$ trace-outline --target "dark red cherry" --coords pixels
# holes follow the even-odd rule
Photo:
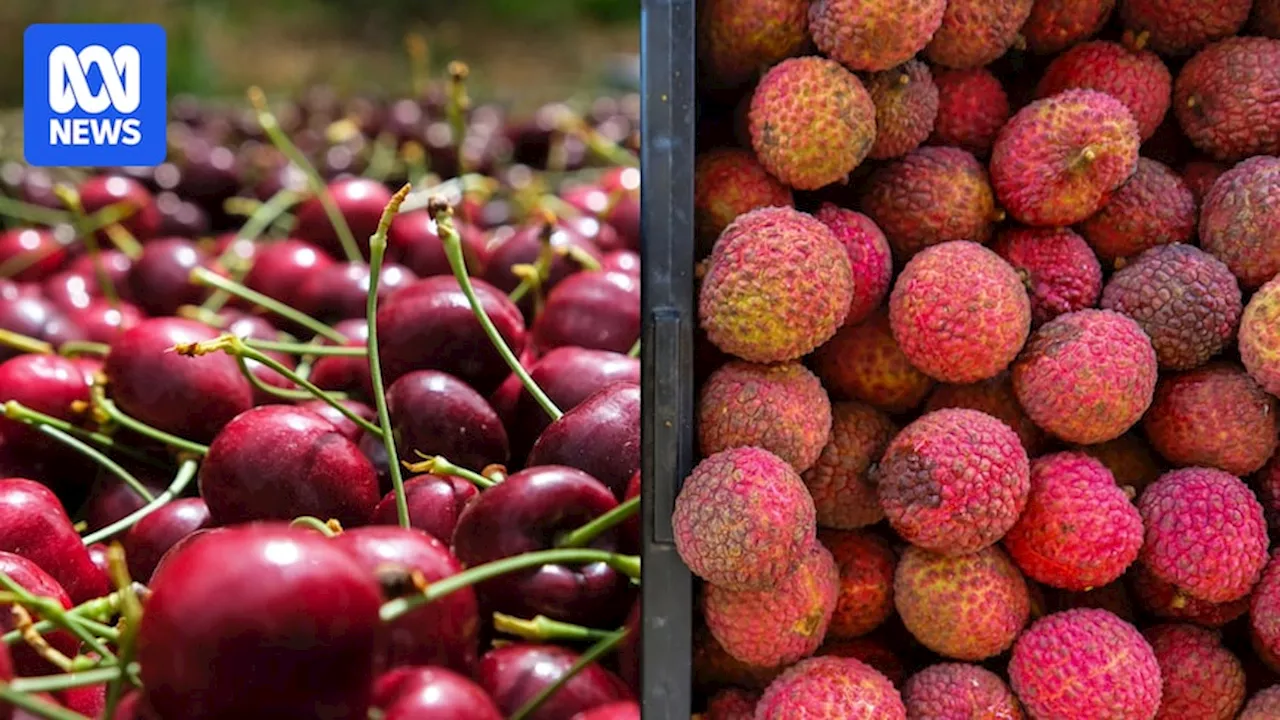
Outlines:
[[[302,284],[297,299],[297,307],[304,312],[323,321],[365,318],[371,268],[366,263],[342,263],[329,266],[311,274]],[[391,262],[383,266],[379,279],[378,296],[381,303],[393,293],[417,280],[417,276],[405,267]]]
[[[300,403],[297,407],[314,412],[329,421],[338,431],[342,435],[353,442],[358,442],[365,431],[354,422],[324,401],[317,399]],[[367,405],[358,401],[347,399],[337,401],[343,406],[357,415],[376,424],[376,411]]]
[[[146,315],[136,306],[123,300],[114,304],[103,298],[94,298],[82,307],[71,308],[66,311],[68,318],[81,328],[89,341],[108,344],[113,343],[120,334],[134,327],[144,319]]]
[[[211,245],[210,255],[221,259],[224,255],[233,258],[235,262],[241,262],[251,265],[260,246],[252,240],[241,237],[236,233],[232,232],[222,234],[216,237]]]
[[[222,720],[226,718],[308,718],[342,720],[365,717],[372,694],[375,650],[382,627],[378,615],[382,597],[373,575],[317,532],[271,524],[209,531],[183,544],[163,561],[150,584],[151,593],[139,631],[137,653],[147,702],[160,717],[190,720]]]
[[[120,335],[112,344],[105,367],[110,393],[122,411],[147,424],[191,440],[208,443],[231,418],[252,407],[253,393],[250,384],[241,374],[235,358],[220,352],[194,357],[181,356],[170,350],[177,344],[206,341],[219,337],[219,331],[194,321],[169,317],[148,319]]]
[[[19,199],[25,202],[43,207],[55,209],[64,209],[64,204],[53,190],[54,181],[51,175],[43,168],[23,167],[12,183]]]
[[[332,325],[333,329],[345,337],[351,340],[357,340],[362,344],[368,341],[368,325],[365,317],[342,320],[337,322]],[[324,344],[330,344],[328,340],[322,338],[318,341]]]
[[[621,701],[602,705],[579,713],[569,720],[641,720],[641,712],[639,704],[633,701]]]
[[[231,149],[202,139],[185,144],[183,151],[182,165],[183,170],[177,190],[184,197],[190,199],[211,210],[220,211],[223,201],[235,194],[239,187],[239,171],[237,157]]]
[[[0,550],[16,553],[34,562],[56,579],[75,602],[79,603],[108,593],[110,589],[107,577],[101,574],[93,564],[58,497],[45,485],[23,478],[6,478],[0,481]]]
[[[452,542],[457,556],[469,567],[522,553],[552,548],[561,535],[578,528],[616,506],[614,494],[599,481],[577,469],[561,466],[538,466],[515,473],[502,482],[483,491],[460,515]],[[536,569],[507,574],[477,586],[481,599],[495,610],[525,617],[541,614],[557,619],[593,625],[620,620],[625,611],[629,580],[602,562],[575,566],[549,564]],[[612,551],[617,547],[616,530],[601,534],[591,546]]]
[[[522,383],[516,374],[511,373],[503,382],[489,397],[489,402],[509,428],[514,421],[516,409],[521,396],[525,391]],[[528,346],[518,357],[521,366],[527,370],[532,368],[536,363],[539,357],[535,348]]]
[[[86,525],[86,531],[91,532],[107,526],[123,518],[144,506],[147,501],[128,485],[112,474],[102,471],[93,482],[87,498],[81,507],[78,516]],[[135,477],[156,496],[168,485],[168,480],[135,471]]]
[[[358,356],[326,356],[318,359],[312,367],[308,380],[322,389],[347,393],[370,399],[372,398],[372,387],[367,358]],[[365,339],[349,340],[347,346],[365,348]]]
[[[562,412],[569,412],[594,393],[616,382],[640,383],[640,361],[620,353],[571,347],[558,347],[544,354],[530,370],[530,376]],[[513,452],[518,456],[526,455],[536,439],[551,422],[550,417],[522,386],[510,424],[514,426]]]
[[[308,187],[307,174],[291,163],[281,163],[268,169],[253,189],[254,196],[259,200],[265,202],[269,200],[277,193],[283,190],[301,193],[306,192]]]
[[[333,264],[334,260],[313,244],[298,239],[291,238],[265,245],[258,251],[252,267],[244,279],[245,286],[292,306],[296,305],[299,288],[306,279],[319,270]]]
[[[212,260],[190,240],[172,237],[153,240],[145,245],[142,255],[134,264],[129,275],[129,284],[132,295],[145,310],[154,316],[173,315],[181,305],[200,304],[208,293],[208,289],[191,281],[190,272],[197,267],[212,265]]]
[[[94,175],[84,180],[78,188],[82,207],[87,214],[92,214],[107,207],[122,204],[134,212],[120,224],[140,241],[146,241],[155,235],[160,225],[160,215],[151,192],[135,179],[119,174]],[[107,237],[100,231],[103,241]]]
[[[366,433],[358,440],[357,445],[360,451],[370,462],[373,466],[377,475],[380,492],[387,493],[392,491],[392,484],[389,471],[388,455],[381,437]]]
[[[641,176],[638,168],[617,167],[607,172],[600,179],[601,188],[610,195],[612,207],[602,218],[616,229],[627,247],[636,251],[640,248],[641,234],[640,220],[641,216],[640,191]]]
[[[60,356],[27,354],[15,357],[0,363],[0,403],[14,400],[31,409],[68,421],[78,420],[80,413],[73,408],[73,403],[89,401],[89,386],[82,371],[72,360]],[[0,432],[7,440],[24,446],[34,452],[45,452],[60,445],[57,441],[47,437],[34,428],[18,421],[0,418]]]
[[[579,468],[607,485],[618,498],[622,496],[632,476],[640,467],[640,385],[632,383],[616,383],[599,391],[568,412],[545,429],[529,453],[528,465],[557,464]]]
[[[481,658],[476,674],[478,682],[508,717],[566,674],[580,658],[579,654],[569,649],[553,645],[519,643],[492,649]],[[593,662],[568,681],[530,716],[528,720],[564,720],[584,711],[614,702],[632,699],[631,693],[617,676]]]
[[[405,481],[406,502],[411,526],[424,531],[445,543],[450,543],[460,514],[478,494],[477,488],[467,480],[452,476],[445,477],[427,474],[411,478]],[[398,521],[396,501],[393,492],[387,494],[375,508],[371,523],[378,525],[396,525]]]
[[[233,309],[223,309],[220,314],[227,322],[224,331],[246,339],[268,340],[270,341],[279,339],[279,331],[264,317],[250,314]]]
[[[405,457],[415,457],[417,452],[428,456],[441,455],[464,467],[480,469],[490,464],[505,464],[509,458],[507,434],[502,422],[485,398],[459,379],[446,373],[430,370],[418,370],[402,376],[387,389],[387,403],[392,425],[397,434],[399,450]]]
[[[521,278],[513,272],[512,267],[517,264],[534,264],[542,253],[544,228],[542,224],[532,224],[520,227],[504,238],[496,232],[492,243],[483,279],[507,294],[521,284]],[[599,262],[601,254],[594,244],[576,231],[560,225],[551,233],[550,244],[555,252],[548,275],[542,285],[543,293],[548,292],[566,278],[582,270],[582,264],[562,252],[572,247]],[[520,305],[528,317],[532,317],[533,301],[530,293]]]
[[[96,296],[98,291],[98,282],[92,277],[69,271],[62,271],[51,276],[43,281],[40,286],[44,298],[52,302],[60,309],[64,311],[86,307]]]
[[[442,243],[437,234],[435,221],[427,211],[421,210],[400,214],[393,220],[388,233],[388,256],[411,270],[420,278],[452,274]],[[455,224],[462,243],[464,261],[469,273],[474,276],[481,275],[487,258],[485,233],[473,225],[457,219]]]
[[[289,520],[304,514],[324,519],[337,519],[345,528],[366,524],[381,496],[374,468],[357,447],[324,418],[307,410],[285,405],[263,405],[243,413],[227,424],[214,440],[199,472],[199,488],[215,524],[224,525],[261,520]]]
[[[449,373],[468,383],[481,394],[491,393],[505,378],[509,369],[482,329],[456,279],[450,276],[435,276],[413,283],[390,297],[378,310],[377,325],[383,373],[389,383],[414,370],[431,369]],[[481,280],[473,280],[475,294],[501,336],[518,357],[526,345],[525,325],[519,310],[502,292]]]
[[[620,525],[620,530],[624,548],[629,552],[638,553],[641,548],[642,539],[640,522],[639,518],[641,514],[637,513],[632,517]],[[642,480],[641,472],[637,469],[628,483],[623,500],[628,500],[641,496]]]
[[[68,318],[66,314],[49,300],[34,294],[0,295],[0,328],[46,341],[57,347],[66,342],[87,339],[83,330]],[[5,347],[0,349],[0,360],[16,356],[20,351]]]
[[[630,633],[618,645],[616,659],[619,675],[633,692],[639,693],[640,689],[641,648],[642,632],[642,610],[641,599],[637,597],[624,624]]]
[[[482,688],[464,675],[439,667],[409,667],[393,670],[380,676],[375,687],[374,706],[380,710],[383,720],[418,720],[426,718],[433,720],[503,720],[503,715]]]
[[[107,685],[99,684],[63,690],[57,693],[57,698],[65,708],[92,718],[100,717],[105,708]],[[115,717],[119,717],[118,712]]]
[[[420,606],[385,626],[379,668],[418,665],[438,665],[467,674],[473,670],[479,647],[478,631],[480,626],[476,597],[472,588],[466,588],[432,603]],[[445,544],[420,530],[385,525],[345,530],[333,539],[334,544],[349,554],[373,576],[388,582],[395,576],[402,580],[412,573],[419,573],[428,584],[460,573],[464,569]]]
[[[72,259],[64,269],[69,272],[74,272],[96,278],[96,269],[99,263],[119,290],[124,283],[134,261],[122,252],[117,250],[104,248],[99,251],[96,265],[92,255],[87,253],[79,255]]]
[[[20,586],[35,595],[52,599],[64,608],[72,608],[72,601],[62,586],[36,563],[25,557],[6,551],[0,551],[0,570]],[[34,650],[22,642],[10,647],[13,666],[10,675],[15,671],[18,676],[33,676],[57,674],[62,671],[38,655]],[[70,657],[77,655],[78,640],[68,632],[60,630],[42,636],[55,649]],[[7,632],[16,628],[10,606],[4,606],[0,612],[0,631]],[[38,620],[40,615],[32,613],[33,619]]]
[[[149,514],[132,527],[122,538],[131,577],[138,582],[148,583],[161,557],[175,544],[183,538],[210,524],[210,514],[204,500],[197,498],[180,498],[169,502]]]
[[[211,227],[211,220],[209,215],[201,206],[183,199],[173,192],[166,191],[157,194],[155,202],[161,220],[156,232],[157,237],[171,236],[182,237],[199,237],[208,233]]]
[[[571,229],[590,241],[602,254],[617,251],[627,247],[615,229],[610,225],[595,217],[588,215],[561,218],[562,226]]]
[[[60,270],[67,263],[68,253],[52,231],[46,229],[26,228],[16,228],[0,233],[0,265],[7,267],[23,267],[10,276],[14,280],[20,282],[38,282]]]
[[[605,255],[601,262],[601,270],[622,272],[639,278],[641,270],[641,258],[634,250],[618,250]]]
[[[640,334],[640,281],[633,275],[612,271],[580,272],[568,278],[548,294],[545,308],[533,328],[534,343],[543,351],[567,345],[625,353],[634,345]]]
[[[382,212],[391,199],[392,193],[385,185],[374,180],[357,177],[340,177],[327,185],[336,205],[346,221],[363,257],[368,258],[368,241],[377,228]],[[293,231],[296,236],[313,243],[335,258],[344,257],[341,244],[320,200],[315,196],[301,203],[297,210],[297,223]]]

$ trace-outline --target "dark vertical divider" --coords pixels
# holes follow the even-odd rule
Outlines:
[[[692,576],[675,551],[670,520],[674,499],[694,460],[693,409],[694,244],[693,239],[694,73],[694,0],[643,0],[642,41],[643,131],[642,151],[643,255],[642,415],[643,535],[644,539],[642,705],[645,720],[685,720],[691,710]]]

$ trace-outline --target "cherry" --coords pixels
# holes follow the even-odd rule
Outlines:
[[[569,720],[641,720],[641,715],[640,707],[636,702],[627,700],[601,705],[579,713]]]
[[[224,332],[246,339],[253,339],[273,341],[279,339],[279,331],[267,320],[263,316],[253,315],[234,309],[224,309],[219,314],[227,321]]]
[[[602,254],[626,249],[626,246],[616,230],[610,225],[597,218],[590,215],[575,216],[563,218],[560,223],[565,227],[573,230],[590,241]]]
[[[357,442],[365,431],[351,420],[323,400],[317,399],[300,403],[296,407],[311,411],[326,419],[337,429],[340,434],[353,442]],[[376,424],[376,411],[367,405],[358,401],[346,399],[337,401],[342,405],[359,416]]]
[[[255,242],[247,238],[240,237],[237,233],[230,232],[221,234],[215,238],[211,246],[210,254],[215,257],[220,257],[228,255],[251,265],[260,246]]]
[[[632,552],[639,552],[642,541],[639,513],[620,524],[620,532],[623,538],[623,545],[626,550]],[[623,500],[628,500],[641,496],[642,478],[641,473],[638,468],[628,483]]]
[[[86,525],[87,532],[97,530],[121,519],[144,506],[147,502],[136,491],[109,472],[101,470],[91,486],[87,498],[81,506],[78,516]],[[143,468],[127,468],[141,484],[154,494],[160,493],[168,483],[168,479],[162,478]]]
[[[160,717],[206,720],[229,718],[313,718],[317,720],[346,720],[365,717],[374,681],[374,656],[381,628],[379,623],[380,591],[373,575],[319,533],[269,523],[205,532],[172,551],[157,569],[137,639],[137,654],[147,702]]]
[[[141,307],[153,315],[172,315],[183,305],[200,303],[208,293],[208,289],[191,282],[190,273],[196,267],[208,267],[213,261],[190,240],[170,237],[153,240],[147,243],[140,258],[133,265],[128,280],[132,296],[136,298]]]
[[[128,276],[134,261],[122,252],[114,249],[101,249],[98,254],[98,263],[104,270],[118,291],[124,292]],[[101,291],[96,284],[96,277],[97,268],[92,255],[85,253],[72,259],[65,268],[66,272],[77,273],[92,279],[95,284],[90,292],[95,295]]]
[[[504,238],[495,234],[483,279],[504,292],[510,293],[520,285],[521,280],[512,269],[516,264],[535,264],[542,251],[544,227],[540,223],[527,225],[514,230]],[[592,242],[577,232],[560,225],[551,233],[550,242],[553,249],[563,252],[572,246],[597,261],[601,259],[601,253]],[[548,273],[542,284],[542,291],[546,292],[574,273],[581,271],[582,267],[578,261],[557,251],[552,260]],[[527,317],[532,317],[532,292],[520,303]]]
[[[109,564],[107,555],[108,551],[107,546],[101,543],[94,543],[87,546],[86,549],[92,562],[103,574],[109,577]]]
[[[396,215],[388,231],[388,244],[387,257],[402,264],[422,278],[440,275],[451,275],[452,271],[444,252],[443,244],[438,236],[434,219],[425,209]],[[469,274],[476,276],[482,273],[487,260],[486,237],[484,232],[472,224],[455,219],[455,225],[461,240],[464,258]]]
[[[382,124],[382,132],[389,133],[400,143],[415,139],[420,136],[424,128],[425,119],[422,106],[415,100],[407,98],[403,98],[392,102],[387,109]]]
[[[332,326],[338,333],[351,340],[357,340],[362,344],[368,341],[368,327],[366,318],[361,317],[359,318],[352,318],[336,322]],[[320,342],[328,344],[327,339],[321,338]]]
[[[459,515],[478,494],[476,486],[461,477],[426,474],[405,480],[404,488],[411,526],[421,530],[446,543],[451,542]],[[371,522],[377,525],[394,525],[398,522],[396,499],[393,492],[387,494],[375,508]]]
[[[489,401],[508,427],[514,420],[517,404],[522,396],[526,391],[518,375],[511,372],[503,382],[489,397]],[[539,357],[535,348],[528,346],[518,357],[521,366],[528,369],[535,365]]]
[[[639,384],[622,382],[611,385],[597,392],[547,427],[532,448],[528,457],[528,465],[557,464],[578,468],[604,483],[619,497],[623,494],[631,477],[640,468],[640,415],[641,393]]]
[[[122,541],[125,550],[131,577],[138,582],[147,583],[165,552],[180,540],[193,532],[210,525],[210,514],[205,501],[199,498],[181,498],[169,502],[144,517],[127,532]]]
[[[375,470],[355,445],[324,418],[307,410],[285,405],[263,405],[243,413],[229,422],[213,441],[199,472],[199,488],[215,524],[224,525],[257,520],[289,520],[303,514],[337,521],[350,528],[366,523],[380,498]]]
[[[616,382],[640,383],[640,361],[620,353],[571,347],[558,347],[543,355],[530,370],[530,376],[562,412],[568,412],[596,392]],[[508,423],[514,426],[516,442],[513,451],[519,456],[526,455],[536,439],[552,421],[547,414],[521,385],[513,414]]]
[[[134,212],[120,224],[137,240],[144,241],[154,236],[160,226],[160,215],[151,192],[135,179],[119,174],[107,174],[88,177],[79,186],[78,190],[82,207],[86,214],[92,214],[109,206],[121,204]],[[105,234],[99,231],[99,235],[106,239]]]
[[[25,167],[16,183],[14,183],[18,198],[25,202],[44,207],[55,209],[61,209],[65,206],[53,190],[54,182],[52,177],[45,169],[30,167]]]
[[[311,274],[300,287],[296,301],[298,309],[322,321],[365,318],[371,268],[362,262],[331,265]],[[389,262],[382,267],[379,281],[378,296],[381,302],[393,293],[417,280],[417,276],[405,267]]]
[[[31,409],[68,421],[76,420],[78,415],[72,408],[73,403],[89,401],[89,386],[82,371],[71,359],[53,355],[26,354],[15,357],[0,363],[0,403],[14,400]],[[31,451],[44,452],[59,445],[57,441],[44,435],[34,428],[16,420],[0,418],[0,432],[9,441],[25,446]]]
[[[116,707],[114,720],[146,720],[151,717],[150,711],[145,707],[143,695],[140,691],[130,691],[121,697]]]
[[[640,688],[641,647],[642,634],[642,608],[641,601],[638,597],[633,604],[625,622],[625,626],[628,630],[628,635],[619,643],[615,656],[620,676],[632,691],[638,693]]]
[[[7,645],[0,643],[0,682],[8,683],[14,679],[14,669],[12,657]],[[6,703],[0,703],[0,720],[10,720],[13,716],[13,707]]]
[[[299,289],[305,280],[317,271],[334,264],[334,260],[316,246],[301,240],[290,238],[264,246],[258,251],[252,267],[243,280],[246,286],[263,294],[295,307]]]
[[[31,228],[16,228],[0,233],[0,264],[22,264],[26,266],[11,276],[13,280],[20,282],[38,282],[55,273],[64,266],[68,257],[67,252],[51,230]]]
[[[601,270],[622,272],[639,278],[641,270],[641,257],[633,250],[617,250],[604,256],[601,262]]]
[[[199,237],[209,232],[211,225],[210,215],[198,205],[184,200],[173,192],[162,192],[156,195],[156,206],[161,219],[156,231],[156,236]]]
[[[477,680],[506,716],[510,716],[569,671],[581,656],[577,652],[555,645],[518,643],[493,649],[482,657],[476,673]],[[532,714],[528,716],[528,720],[561,720],[602,705],[632,699],[631,694],[621,679],[598,664],[592,663],[566,682]]]
[[[476,596],[473,588],[466,588],[432,603],[422,605],[384,626],[384,636],[379,655],[379,667],[385,668],[408,665],[438,665],[463,673],[471,673],[477,658],[479,622]],[[411,573],[420,573],[424,582],[431,583],[462,572],[463,567],[445,544],[422,531],[391,526],[374,526],[343,531],[332,540],[334,544],[352,557],[372,575],[394,584],[406,580]]]
[[[37,564],[57,580],[75,602],[81,602],[107,594],[110,590],[108,580],[93,564],[58,497],[44,485],[24,478],[6,478],[0,481],[0,550],[17,554]]]
[[[79,713],[84,716],[94,718],[99,717],[105,708],[106,702],[106,684],[99,684],[63,690],[57,693],[57,697],[65,708]],[[118,712],[115,717],[119,718]]]
[[[393,670],[380,676],[374,690],[374,706],[381,710],[383,720],[417,720],[423,718],[434,720],[503,720],[503,715],[482,688],[466,677],[450,670],[437,667],[412,667]]]
[[[345,219],[363,256],[368,257],[368,240],[377,229],[383,210],[392,198],[392,192],[383,184],[371,179],[356,177],[341,177],[328,183],[328,190],[335,204]],[[297,208],[297,223],[293,231],[297,236],[311,242],[334,257],[343,257],[343,250],[336,231],[333,227],[318,197],[311,197]]]
[[[0,328],[46,341],[57,347],[66,342],[86,339],[84,331],[70,320],[65,313],[50,301],[34,294],[18,294],[10,292],[0,295]],[[4,347],[0,349],[0,360],[7,359],[20,353],[15,349]]]
[[[68,608],[72,607],[72,602],[65,589],[48,573],[35,562],[23,556],[5,551],[0,551],[0,570],[21,587],[36,596],[49,598]],[[60,672],[58,668],[39,656],[36,651],[21,642],[11,647],[13,669],[20,676],[50,675]],[[79,641],[66,631],[59,630],[42,636],[52,647],[68,657],[75,656]],[[0,611],[0,631],[7,632],[14,629],[15,623],[9,606]],[[32,613],[33,620],[39,620],[38,616]]]
[[[464,467],[481,468],[490,464],[505,464],[509,457],[508,438],[503,423],[484,397],[456,377],[435,370],[418,370],[402,376],[387,389],[387,404],[392,426],[398,434],[400,450],[407,458],[415,451],[428,456],[441,455]]]
[[[381,492],[385,493],[390,492],[393,486],[390,476],[388,456],[382,437],[369,434],[364,434],[357,443],[359,450],[370,462],[373,466],[378,479],[378,485]]]
[[[391,296],[378,310],[377,321],[381,361],[385,380],[389,383],[414,370],[431,369],[449,373],[468,383],[478,392],[485,395],[497,388],[510,370],[500,354],[494,349],[475,316],[457,280],[450,276],[436,276],[417,281]],[[472,280],[480,304],[514,354],[519,355],[526,345],[525,325],[519,310],[502,292],[481,280]]]
[[[467,567],[532,551],[553,548],[560,535],[575,529],[617,506],[614,494],[598,480],[577,469],[560,466],[538,466],[515,473],[502,482],[484,491],[460,514],[453,538],[454,551]],[[629,591],[627,578],[602,562],[579,566],[548,564],[537,569],[512,573],[482,583],[477,589],[483,599],[497,611],[523,616],[542,614],[555,619],[597,625],[620,619],[619,605],[625,602]],[[607,531],[597,537],[590,546],[613,551],[617,545],[617,532]]]
[[[234,151],[202,138],[186,144],[183,150],[183,155],[181,180],[176,189],[181,196],[194,201],[211,212],[220,213],[224,201],[236,193],[240,186],[238,162]]]
[[[611,271],[593,271],[574,274],[549,294],[544,310],[533,327],[534,343],[544,351],[556,347],[571,345],[626,353],[640,336],[640,283],[638,278],[629,274]]]
[[[616,198],[611,210],[606,213],[603,219],[616,229],[630,249],[639,249],[641,240],[641,201],[640,194],[641,178],[640,171],[635,168],[618,167],[607,172],[599,179],[603,190]]]
[[[112,343],[105,367],[111,394],[121,410],[138,420],[164,431],[199,442],[208,442],[230,419],[253,406],[252,387],[241,374],[235,359],[220,352],[196,357],[184,357],[171,350],[175,345],[207,341],[220,336],[218,331],[196,322],[178,318],[149,318],[122,334]]]
[[[88,305],[99,292],[99,287],[95,278],[91,276],[69,271],[63,271],[50,276],[41,283],[40,287],[43,297],[53,303],[63,311],[82,308]]]
[[[371,398],[373,394],[368,362],[365,357],[347,356],[325,356],[318,359],[313,366],[308,380],[321,389],[359,395],[365,398]],[[365,348],[366,343],[365,338],[349,340],[345,346]]]
[[[69,319],[81,328],[89,341],[110,344],[122,333],[134,327],[145,318],[143,311],[133,304],[121,301],[114,305],[106,299],[94,298],[83,306],[68,309],[66,313]]]

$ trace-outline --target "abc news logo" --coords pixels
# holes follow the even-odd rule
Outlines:
[[[50,110],[64,116],[77,110],[90,115],[99,115],[110,109],[125,115],[135,112],[141,103],[141,59],[138,49],[131,45],[122,45],[112,53],[101,45],[90,45],[77,52],[66,44],[53,48],[48,55],[48,98]],[[73,117],[54,117],[49,120],[50,145],[118,145],[135,146],[142,140],[141,122],[138,118]],[[101,76],[101,85],[96,93],[90,89],[88,74],[95,67]]]

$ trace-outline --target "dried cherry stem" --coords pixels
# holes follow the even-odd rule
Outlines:
[[[14,689],[12,685],[0,682],[0,700],[44,720],[93,720],[86,716],[63,707],[52,702],[24,692]]]
[[[550,698],[580,672],[612,651],[629,635],[629,629],[624,627],[609,634],[587,649],[573,665],[560,677],[541,691],[510,716],[509,720],[524,720],[534,714],[546,700]]]
[[[0,328],[0,344],[24,353],[33,354],[52,354],[56,351],[53,345],[43,340]]]
[[[67,421],[44,414],[21,405],[15,401],[7,401],[3,407],[5,416],[34,426],[49,426],[83,440],[87,440],[107,449],[117,452],[144,463],[157,467],[165,467],[149,456],[127,447],[106,434],[84,430]]]
[[[73,665],[73,660],[51,646],[41,634],[34,629],[34,623],[28,611],[21,604],[11,604],[10,612],[14,624],[28,648],[40,657],[63,672],[71,672]],[[4,599],[5,603],[16,603],[16,598],[10,593],[6,593]]]
[[[198,469],[198,460],[188,459],[183,461],[169,486],[157,496],[141,508],[106,526],[83,537],[83,544],[87,546],[114,536],[128,529],[181,494],[195,477]]]
[[[280,128],[277,118],[270,112],[265,95],[261,89],[255,86],[247,90],[247,96],[257,116],[258,121],[264,132],[275,147],[294,165],[305,173],[311,190],[317,196],[333,227],[348,261],[353,262],[363,262],[363,258],[345,217],[337,206],[325,182],[316,169],[299,149]]]
[[[428,208],[437,225],[437,229],[453,272],[476,317],[490,341],[509,367],[519,378],[524,387],[554,422],[564,414],[533,380],[514,354],[489,317],[476,295],[465,265],[460,238],[453,224],[451,206],[442,199],[438,199]]]
[[[110,649],[82,625],[79,618],[71,614],[55,599],[37,596],[27,590],[15,581],[6,573],[0,571],[0,585],[15,595],[21,605],[34,611],[44,619],[50,621],[55,627],[69,631],[83,642],[103,660],[109,662],[116,662],[116,656]]]
[[[290,522],[290,526],[296,528],[302,528],[314,530],[328,537],[334,537],[344,531],[341,525],[337,520],[333,519],[325,521],[313,516],[299,516]]]
[[[398,190],[384,209],[377,230],[369,240],[370,252],[370,276],[366,305],[368,366],[379,427],[375,433],[381,437],[386,452],[389,472],[396,504],[398,526],[406,529],[410,527],[410,521],[402,474],[387,403],[380,357],[376,318],[380,275],[387,246],[387,233],[391,223],[411,189],[410,185],[406,184]]]
[[[243,341],[250,347],[258,350],[302,356],[331,356],[364,357],[368,352],[367,347],[361,347],[345,345],[338,346],[309,343],[297,343],[270,341],[247,338]]]
[[[139,627],[142,619],[142,604],[134,590],[134,585],[128,569],[123,547],[117,542],[113,542],[107,549],[108,574],[121,596],[121,618],[123,629],[116,643],[119,652],[118,665],[125,670],[107,683],[105,706],[102,717],[109,720],[114,717],[116,708],[125,690],[126,680],[135,686],[141,684],[128,671],[134,658]]]
[[[565,548],[578,548],[587,546],[603,533],[630,519],[638,513],[640,506],[640,497],[636,496],[628,499],[622,503],[582,526],[561,536],[556,547]]]
[[[194,283],[220,289],[302,326],[336,343],[345,343],[347,338],[332,328],[298,310],[249,288],[238,282],[222,276],[203,267],[195,267],[190,274],[190,280]]]
[[[172,448],[201,456],[207,454],[208,446],[182,438],[146,424],[125,414],[113,401],[106,397],[105,390],[102,385],[95,384],[90,390],[92,404],[95,409],[100,410],[107,419],[117,425],[153,439]]]
[[[403,462],[406,469],[416,473],[428,473],[445,476],[455,476],[466,480],[482,490],[498,484],[498,482],[477,472],[455,465],[442,456],[428,456],[420,452],[414,451],[419,456],[425,458],[422,462],[415,463]]]
[[[457,155],[458,173],[462,175],[468,173],[468,164],[465,152],[465,145],[467,130],[467,113],[470,109],[471,103],[466,86],[466,81],[469,75],[469,67],[462,61],[451,61],[447,68],[449,76],[448,97],[446,112],[453,136]]]
[[[110,351],[110,345],[104,343],[100,343],[88,341],[69,341],[62,344],[58,349],[59,354],[65,356],[76,356],[87,355],[100,357],[104,357],[108,355]]]
[[[236,236],[237,240],[255,241],[267,228],[294,205],[302,200],[302,196],[290,190],[279,190],[271,198],[254,209]],[[221,309],[233,295],[219,287],[202,303],[201,308],[215,312]],[[234,241],[218,259],[219,264],[226,264],[234,246]],[[242,276],[242,272],[236,274]]]
[[[120,667],[114,666],[72,673],[39,677],[17,678],[10,684],[10,688],[17,692],[32,693],[52,692],[94,685],[114,680],[121,675],[123,671]]]
[[[611,632],[558,621],[539,614],[530,620],[495,612],[493,615],[494,627],[498,632],[536,642],[574,641],[579,642],[594,642],[610,637]]]

